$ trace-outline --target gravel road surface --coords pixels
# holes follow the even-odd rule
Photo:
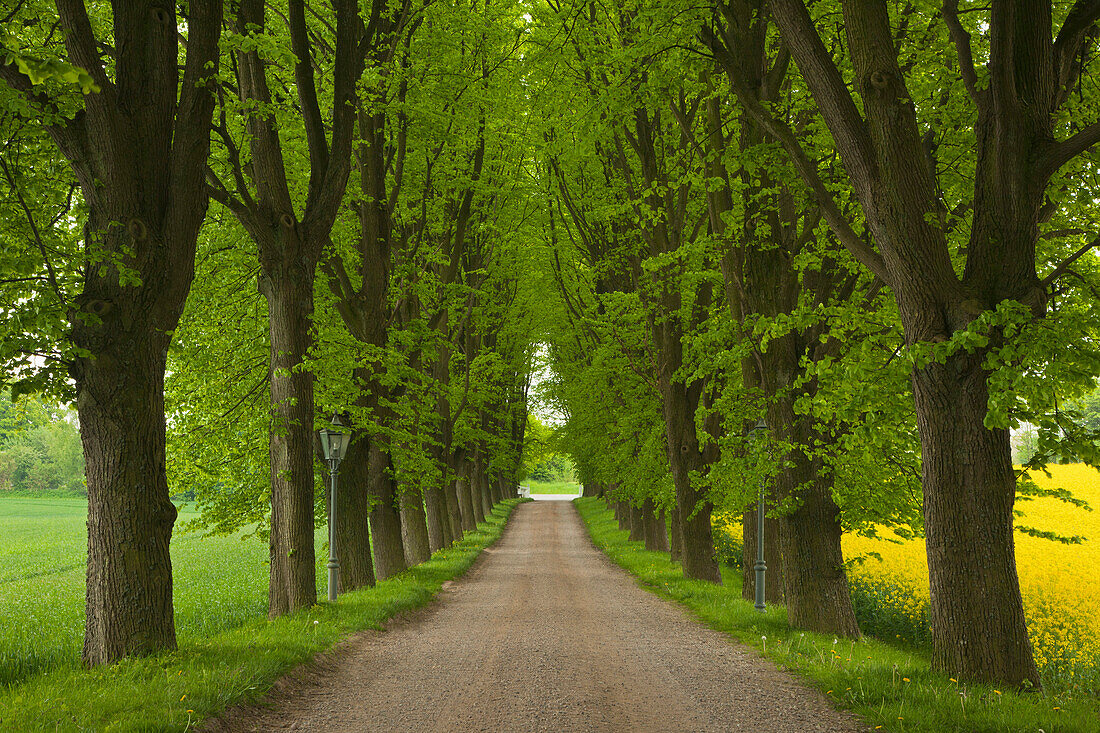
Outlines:
[[[500,542],[490,548],[467,575],[447,586],[429,607],[395,621],[386,631],[360,634],[310,669],[299,671],[261,706],[236,710],[206,725],[209,731],[556,731],[766,731],[774,733],[862,731],[867,728],[852,716],[833,710],[824,695],[782,672],[757,653],[692,620],[682,608],[646,592],[593,546],[573,505],[563,501],[540,501],[518,505]]]

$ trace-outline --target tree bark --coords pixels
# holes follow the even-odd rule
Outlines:
[[[424,493],[425,512],[428,532],[429,550],[433,553],[445,547],[449,547],[452,542],[447,515],[446,498],[443,487],[437,484],[427,487]]]
[[[316,604],[317,599],[314,539],[313,401],[312,374],[299,368],[311,343],[309,328],[313,306],[313,263],[306,258],[287,261],[262,258],[261,290],[268,302],[270,345],[272,425],[269,436],[269,448],[272,520],[270,547],[269,618]],[[266,254],[286,255],[298,250],[286,245]]]
[[[461,493],[458,489],[458,479],[448,472],[443,489],[447,502],[447,523],[450,529],[452,544],[462,539],[465,531],[464,512],[462,508]]]
[[[683,383],[672,382],[667,370],[672,369],[671,365],[663,368],[659,376],[668,442],[668,453],[676,494],[676,509],[678,516],[680,535],[680,559],[685,577],[721,583],[720,571],[714,555],[711,519],[712,506],[704,493],[692,485],[690,474],[705,472],[706,464],[699,446],[694,417],[701,385],[694,385],[690,391]],[[675,345],[670,344],[671,338],[666,334],[660,341],[663,349],[675,349],[678,354],[680,347],[678,337]],[[680,364],[680,359],[675,359],[672,363]]]
[[[468,467],[463,457],[456,457],[455,464],[457,472],[453,485],[457,495],[463,533],[476,530],[477,519],[474,512],[474,505],[471,499],[471,494],[469,486]]]
[[[373,543],[375,572],[378,580],[383,580],[404,570],[408,567],[404,554],[401,519],[397,507],[396,484],[392,476],[392,466],[390,454],[373,436],[369,442],[368,488],[372,501],[371,511],[368,516]]]
[[[630,531],[628,539],[632,541],[644,541],[645,535],[644,517],[641,507],[631,502],[629,508],[629,529]]]
[[[670,529],[669,534],[670,559],[675,562],[680,561],[682,557],[682,551],[683,543],[678,510],[674,506],[672,510],[669,514],[670,523],[669,524]]]
[[[335,532],[338,558],[340,565],[340,590],[347,591],[375,585],[375,578],[368,522],[370,501],[369,484],[369,439],[365,432],[353,429],[351,441],[339,468]]]
[[[153,333],[153,344],[130,341],[123,368],[102,357],[89,361],[78,382],[78,405],[88,487],[88,518],[87,615],[83,659],[88,666],[112,662],[128,655],[147,654],[176,647],[172,598],[172,572],[169,546],[176,510],[169,498],[163,463],[164,447],[163,378],[167,336]],[[95,399],[93,395],[115,395],[110,401]]]
[[[427,523],[426,511],[422,497],[419,491],[405,487],[402,491],[399,486],[400,517],[402,528],[402,536],[404,551],[404,555],[409,566],[417,565],[427,560],[431,554]]]
[[[652,549],[663,552],[669,552],[669,542],[666,517],[666,509],[662,506],[654,521],[654,536]]]
[[[1038,680],[1026,628],[1015,560],[1012,510],[1015,497],[1015,476],[1011,466],[1009,431],[985,429],[983,422],[988,408],[987,375],[981,367],[981,355],[964,354],[914,372],[913,381],[922,446],[925,524],[931,595],[930,621],[934,631],[933,665],[936,669],[956,671],[970,680]]]
[[[644,519],[644,542],[646,550],[656,551],[662,549],[659,537],[664,534],[664,526],[662,518],[659,526],[655,505],[652,498],[647,497],[644,501],[642,507],[642,511]]]

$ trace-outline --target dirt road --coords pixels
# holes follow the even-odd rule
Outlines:
[[[360,635],[306,681],[291,685],[271,699],[268,707],[238,711],[209,729],[223,731],[317,730],[323,731],[769,731],[774,733],[866,730],[856,719],[833,710],[822,694],[799,683],[756,654],[690,619],[682,609],[637,587],[631,578],[593,547],[573,506],[567,502],[534,502],[518,506],[503,537],[468,574],[445,590],[433,605],[384,631]]]

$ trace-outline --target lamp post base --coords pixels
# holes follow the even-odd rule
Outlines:
[[[327,565],[328,569],[328,601],[336,601],[338,592],[339,582],[339,571],[340,567],[335,558],[330,558]]]
[[[755,602],[754,606],[757,611],[762,612],[766,611],[765,596],[765,581],[766,565],[763,560],[759,560],[754,566],[755,574]]]

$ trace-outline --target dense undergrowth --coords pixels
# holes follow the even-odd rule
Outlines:
[[[597,546],[615,562],[635,576],[644,588],[688,606],[701,621],[762,652],[782,667],[806,677],[841,708],[853,710],[877,730],[905,732],[915,731],[1002,732],[1027,731],[1095,733],[1100,727],[1100,702],[1094,697],[1065,691],[1016,693],[987,685],[965,683],[932,671],[928,654],[913,644],[898,645],[868,637],[860,641],[845,640],[789,627],[783,607],[770,607],[762,615],[740,596],[741,585],[738,572],[726,569],[722,586],[684,578],[679,564],[671,562],[667,553],[646,551],[641,543],[628,541],[628,531],[619,530],[613,514],[601,499],[583,498],[574,500]]]
[[[325,603],[272,621],[258,620],[205,637],[181,638],[179,651],[145,658],[129,659],[110,666],[85,671],[72,661],[18,683],[0,686],[0,730],[173,731],[187,730],[232,705],[253,701],[263,696],[275,680],[352,633],[377,627],[397,614],[426,604],[446,581],[464,573],[483,549],[498,539],[513,508],[523,500],[508,500],[497,505],[489,519],[451,548],[436,552],[429,560],[371,588],[343,594],[335,604]]]

